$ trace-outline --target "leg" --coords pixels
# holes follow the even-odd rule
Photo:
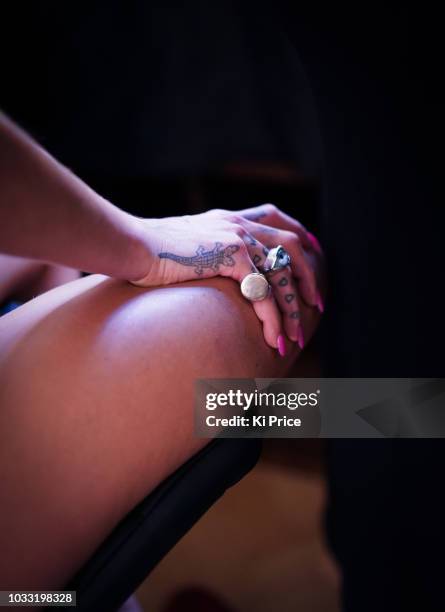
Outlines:
[[[41,293],[63,284],[79,278],[79,271],[58,265],[49,264],[30,259],[2,254],[0,254],[0,304],[9,299],[16,299],[25,301]]]
[[[0,478],[4,500],[2,504],[0,577],[3,588],[61,588],[126,513],[157,484],[207,442],[194,437],[192,412],[194,379],[201,377],[227,377],[284,376],[297,355],[295,346],[284,360],[264,343],[259,323],[249,304],[241,297],[238,284],[226,279],[213,279],[148,290],[94,275],[52,290],[0,319]],[[305,335],[309,338],[318,320],[315,308],[304,312]]]

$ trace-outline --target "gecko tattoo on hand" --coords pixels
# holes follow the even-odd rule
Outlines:
[[[231,255],[240,249],[238,245],[230,245],[224,248],[222,243],[217,242],[213,249],[206,251],[205,247],[199,246],[194,256],[182,256],[169,252],[162,252],[158,254],[159,258],[169,259],[182,265],[195,267],[195,271],[197,275],[202,275],[205,268],[212,268],[216,273],[219,269],[219,265],[227,266],[231,267],[235,265],[235,260]]]

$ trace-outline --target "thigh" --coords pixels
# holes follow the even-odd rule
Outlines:
[[[0,304],[5,301],[11,299],[26,300],[52,288],[79,278],[79,271],[58,265],[50,264],[27,258],[12,256],[0,253]]]
[[[145,495],[180,464],[207,442],[193,435],[193,382],[198,377],[283,376],[296,354],[295,349],[285,361],[263,342],[260,326],[250,306],[240,295],[238,285],[229,279],[215,279],[146,290],[103,277],[91,276],[50,291],[0,319],[0,476],[3,498],[0,532],[1,548],[0,572],[3,588],[60,588],[119,521]],[[306,316],[309,327],[316,324],[311,311]]]

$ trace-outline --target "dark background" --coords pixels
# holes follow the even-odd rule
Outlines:
[[[7,60],[4,68],[2,106],[49,150],[113,202],[137,214],[159,216],[215,207],[235,208],[270,200],[292,209],[296,202],[308,221],[312,220],[321,163],[316,121],[310,91],[294,49],[279,29],[270,25],[271,12],[234,2],[168,2],[74,2],[15,3],[2,21],[2,42]]]

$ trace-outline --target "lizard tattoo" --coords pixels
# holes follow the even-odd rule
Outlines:
[[[194,256],[182,256],[169,252],[162,252],[157,255],[161,258],[169,259],[182,265],[195,267],[196,274],[201,275],[205,268],[210,268],[215,271],[219,271],[219,265],[228,266],[235,266],[235,260],[231,255],[240,249],[238,245],[230,245],[224,248],[222,243],[217,242],[213,249],[206,251],[205,247],[199,246]]]

